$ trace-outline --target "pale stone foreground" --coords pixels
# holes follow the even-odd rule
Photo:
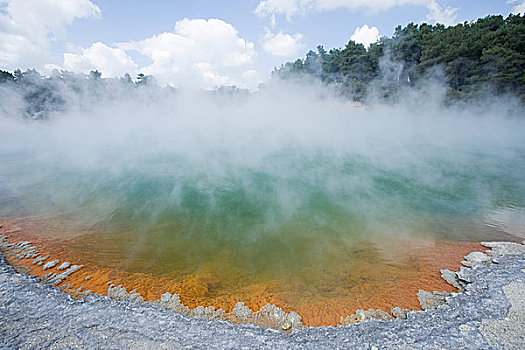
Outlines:
[[[308,328],[288,334],[278,330],[251,325],[235,325],[222,321],[215,322],[192,318],[153,304],[114,300],[108,297],[93,295],[77,300],[48,284],[38,283],[37,279],[26,274],[19,274],[0,257],[0,348],[14,349],[69,348],[149,348],[153,349],[208,348],[291,348],[410,349],[525,349],[525,245],[511,243],[484,243],[493,249],[487,254],[477,253],[466,256],[465,267],[458,272],[442,271],[444,279],[464,290],[451,295],[419,291],[420,300],[428,310],[409,312],[406,319],[399,318],[387,321],[367,317],[367,310],[354,316],[365,320],[345,327]]]

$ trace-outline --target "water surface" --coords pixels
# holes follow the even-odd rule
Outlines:
[[[67,243],[70,253],[98,266],[170,280],[169,289],[182,293],[184,302],[190,305],[212,304],[227,308],[242,300],[253,307],[270,301],[295,310],[318,306],[315,322],[333,323],[334,316],[322,316],[323,309],[348,313],[355,305],[372,307],[378,299],[388,300],[387,305],[414,306],[414,300],[396,300],[396,288],[415,291],[426,282],[424,274],[432,274],[428,281],[435,284],[448,253],[441,257],[437,249],[447,250],[456,261],[464,251],[452,247],[485,240],[519,240],[525,238],[525,146],[521,136],[525,130],[523,119],[474,116],[447,109],[438,115],[420,116],[405,110],[362,110],[345,105],[327,112],[323,105],[303,115],[246,115],[244,108],[228,114],[185,114],[177,109],[158,114],[111,115],[103,114],[67,116],[39,124],[2,120],[0,159],[0,213],[3,219],[29,216],[43,221],[75,223],[75,233],[55,223],[53,230],[42,228],[40,234],[75,238]]]

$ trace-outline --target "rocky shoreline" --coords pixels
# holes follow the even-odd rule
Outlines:
[[[274,305],[289,313],[293,311],[300,316],[303,327],[336,326],[358,321],[363,317],[347,318],[359,310],[375,309],[375,316],[402,317],[405,310],[422,310],[418,294],[419,290],[453,292],[459,291],[441,277],[440,269],[458,270],[465,255],[475,251],[484,252],[486,248],[475,242],[454,242],[443,240],[407,239],[398,241],[393,245],[381,241],[357,242],[338,263],[331,260],[324,266],[301,265],[291,269],[269,270],[258,276],[248,269],[236,268],[227,257],[216,257],[213,265],[198,263],[199,268],[183,269],[161,267],[158,261],[118,254],[111,248],[97,240],[92,241],[81,238],[87,232],[68,223],[26,218],[18,218],[4,222],[0,233],[11,244],[28,246],[12,247],[12,251],[4,250],[7,261],[20,272],[27,272],[44,280],[54,275],[62,276],[65,271],[58,269],[65,264],[84,266],[63,281],[57,280],[57,286],[77,298],[93,293],[150,302],[158,302],[178,293],[181,305],[170,303],[173,308],[188,315],[236,322],[230,315],[236,306],[256,311]],[[280,324],[265,322],[258,325],[285,329],[290,326],[287,321]],[[248,322],[264,321],[268,317],[249,317]],[[293,316],[295,325],[292,329],[300,329],[297,318]],[[212,316],[210,306],[216,307]],[[152,271],[152,265],[159,265]]]
[[[486,253],[474,252],[465,257],[464,266],[457,272],[442,270],[443,278],[460,289],[460,293],[421,292],[417,295],[425,311],[390,310],[398,319],[381,310],[359,310],[354,314],[340,319],[343,326],[307,328],[301,324],[299,315],[285,312],[274,306],[264,307],[255,313],[241,303],[229,314],[209,308],[187,309],[175,295],[166,294],[155,303],[145,303],[133,292],[128,292],[121,286],[109,286],[109,297],[83,292],[85,297],[77,300],[52,285],[79,266],[62,265],[64,273],[50,275],[46,284],[27,274],[20,274],[1,257],[0,266],[0,347],[15,348],[152,348],[282,348],[334,348],[341,347],[361,349],[402,348],[426,349],[447,348],[487,349],[491,348],[514,349],[522,348],[525,340],[525,245],[505,242],[484,242],[489,249]],[[2,241],[3,248],[38,260],[38,255],[28,242],[14,244]],[[263,328],[253,323],[263,324],[274,328]],[[237,325],[231,323],[249,323]]]

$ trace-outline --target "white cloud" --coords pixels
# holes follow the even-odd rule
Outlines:
[[[255,87],[259,84],[258,77],[248,68],[253,62],[255,55],[254,44],[239,37],[235,28],[230,24],[218,19],[184,19],[175,23],[174,32],[166,32],[138,41],[116,43],[110,46],[100,42],[95,43],[88,48],[81,48],[77,52],[64,54],[64,69],[86,73],[96,69],[100,70],[105,77],[120,76],[126,72],[134,74],[140,72],[149,75],[153,75],[160,84],[170,84],[176,86],[189,86],[199,88],[211,88],[221,85],[236,85],[244,87]],[[140,67],[131,58],[130,53],[135,51],[152,60],[151,64]]]
[[[520,13],[521,14],[525,14],[525,0],[510,0],[506,2],[509,3],[516,3],[516,5],[512,8],[511,13],[516,14]]]
[[[253,68],[242,73],[242,78],[246,83],[249,86],[255,87],[256,86],[262,81],[260,74],[255,70]]]
[[[64,64],[63,68],[71,71],[87,73],[92,70],[100,70],[103,77],[121,76],[125,73],[135,74],[138,70],[138,66],[131,57],[126,54],[124,50],[117,48],[112,48],[100,42],[92,44],[88,49],[81,49],[78,54],[68,53],[64,54]]]
[[[284,15],[289,19],[294,15],[306,12],[310,6],[309,7],[309,3],[314,3],[310,0],[263,0],[259,2],[259,3],[254,12],[258,15],[262,17],[273,16],[272,20],[275,24],[275,14]]]
[[[224,85],[236,85],[236,81],[225,75],[221,75],[220,73],[216,72],[212,64],[205,62],[192,63],[191,67],[192,69],[190,74],[194,76],[193,77],[189,76],[187,80],[181,81],[176,81],[171,83],[179,83],[179,85],[192,85],[196,87],[212,87]],[[194,81],[194,77],[199,80]]]
[[[446,25],[453,25],[457,23],[457,14],[458,8],[442,7],[435,1],[431,1],[427,6],[429,13],[427,16],[427,20],[432,23],[440,23]]]
[[[350,39],[357,43],[361,43],[367,48],[373,43],[375,43],[379,38],[379,31],[377,27],[369,27],[366,24],[361,27],[357,27]]]
[[[71,24],[76,19],[100,15],[100,8],[89,0],[2,0],[0,11],[0,53],[0,65],[4,69],[9,69],[33,67],[39,68],[43,66],[48,55],[51,42],[56,40],[64,31],[64,27]]]
[[[255,57],[254,44],[239,37],[236,29],[230,24],[218,19],[184,19],[177,22],[173,32],[165,32],[140,41],[126,42],[115,44],[120,49],[126,51],[136,51],[154,61],[150,65],[139,68],[143,73],[154,75],[160,83],[169,83],[176,86],[185,85],[209,88],[219,85],[247,85],[242,76]]]
[[[318,11],[329,11],[341,8],[354,11],[359,10],[364,10],[374,12],[385,11],[398,6],[406,5],[425,6],[429,11],[428,20],[433,21],[439,20],[440,21],[452,22],[455,18],[455,13],[457,9],[447,7],[443,8],[438,4],[437,0],[261,0],[256,8],[254,12],[261,17],[269,17],[277,15],[285,15],[288,20],[297,15],[303,15],[309,12]]]
[[[264,50],[273,55],[278,56],[292,56],[298,54],[300,49],[304,48],[302,41],[303,35],[298,33],[293,35],[285,34],[281,32],[274,34],[268,31],[265,36]]]

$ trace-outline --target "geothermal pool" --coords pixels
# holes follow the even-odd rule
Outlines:
[[[288,100],[275,104],[261,97],[247,102],[224,105],[205,100],[142,105],[130,101],[62,115],[45,122],[32,122],[9,118],[0,119],[0,220],[18,220],[26,239],[41,243],[48,250],[106,271],[115,279],[153,300],[166,291],[180,293],[182,301],[190,307],[211,305],[229,310],[240,300],[255,310],[270,302],[301,315],[308,325],[337,324],[339,318],[361,308],[417,307],[417,289],[452,290],[439,278],[441,268],[457,268],[462,256],[481,247],[475,243],[484,240],[523,240],[525,236],[525,121],[523,116],[480,109],[479,113],[448,107],[359,107],[343,102]]]

